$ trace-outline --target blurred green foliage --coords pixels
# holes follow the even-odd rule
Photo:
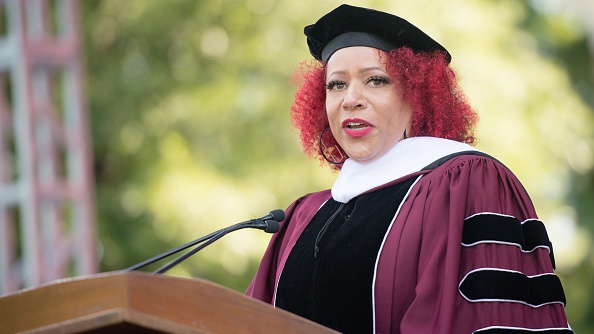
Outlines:
[[[272,209],[285,208],[300,195],[330,187],[336,174],[302,155],[297,135],[291,128],[288,112],[295,89],[292,76],[299,63],[310,59],[301,29],[342,2],[331,0],[313,1],[263,0],[106,0],[82,2],[90,111],[95,164],[97,209],[102,271],[122,269],[164,251],[233,223],[264,215]],[[594,332],[594,258],[590,238],[594,230],[594,188],[592,128],[593,90],[591,49],[587,48],[585,31],[564,11],[545,11],[537,6],[538,1],[494,0],[410,1],[369,0],[356,3],[401,15],[425,30],[449,48],[463,88],[481,116],[479,148],[498,157],[516,173],[533,197],[537,209],[548,227],[558,255],[559,273],[565,285],[568,302],[567,313],[576,332]],[[227,236],[171,271],[172,275],[201,277],[240,291],[246,289],[270,236],[258,231],[240,231]]]
[[[299,194],[331,184],[324,177],[324,172],[301,155],[295,134],[291,130],[287,112],[294,87],[289,76],[306,51],[290,55],[298,39],[298,29],[289,29],[280,23],[292,13],[301,11],[303,17],[307,8],[295,3],[275,10],[285,12],[274,19],[264,19],[263,13],[272,10],[272,1],[268,6],[256,2],[226,1],[83,1],[90,110],[94,151],[100,238],[103,251],[102,270],[120,269],[180,243],[232,223],[263,215],[272,209],[285,207]],[[244,289],[257,264],[269,236],[252,236],[254,231],[237,232],[261,245],[258,250],[234,249],[242,261],[236,261],[225,245],[184,268],[183,274],[208,278],[237,289]],[[221,269],[221,259],[226,259],[227,269]],[[296,175],[298,166],[303,175]]]

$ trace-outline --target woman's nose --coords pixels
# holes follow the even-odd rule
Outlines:
[[[361,87],[359,87],[356,85],[352,85],[348,87],[343,100],[342,108],[346,110],[350,110],[361,109],[366,107],[366,101]]]

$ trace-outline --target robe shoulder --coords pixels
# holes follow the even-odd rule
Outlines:
[[[565,300],[559,280],[554,274],[552,251],[543,223],[539,221],[529,196],[515,175],[501,163],[489,157],[474,155],[462,155],[451,158],[426,174],[419,177],[402,206],[386,238],[378,263],[376,287],[376,331],[399,333],[470,333],[488,328],[528,328],[532,329],[567,328],[567,322],[563,309]]]

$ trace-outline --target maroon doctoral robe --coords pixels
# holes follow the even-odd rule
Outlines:
[[[552,248],[545,231],[525,190],[515,176],[502,164],[464,144],[436,138],[410,138],[400,142],[376,163],[361,165],[348,160],[332,189],[306,195],[295,201],[286,211],[286,217],[279,232],[272,237],[258,270],[246,294],[274,305],[277,284],[292,248],[303,231],[321,206],[331,197],[340,202],[347,202],[354,197],[406,180],[416,178],[403,201],[394,205],[398,207],[378,253],[371,292],[373,300],[372,312],[374,333],[540,333],[547,328],[552,333],[571,333],[564,311],[565,298],[559,280],[555,274]]]

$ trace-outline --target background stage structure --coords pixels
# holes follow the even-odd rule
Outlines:
[[[93,273],[97,271],[96,238],[94,216],[93,183],[89,137],[83,80],[83,50],[81,46],[78,1],[72,0],[45,1],[33,0],[2,0],[0,6],[0,47],[0,295],[26,287],[30,287],[59,278]]]

